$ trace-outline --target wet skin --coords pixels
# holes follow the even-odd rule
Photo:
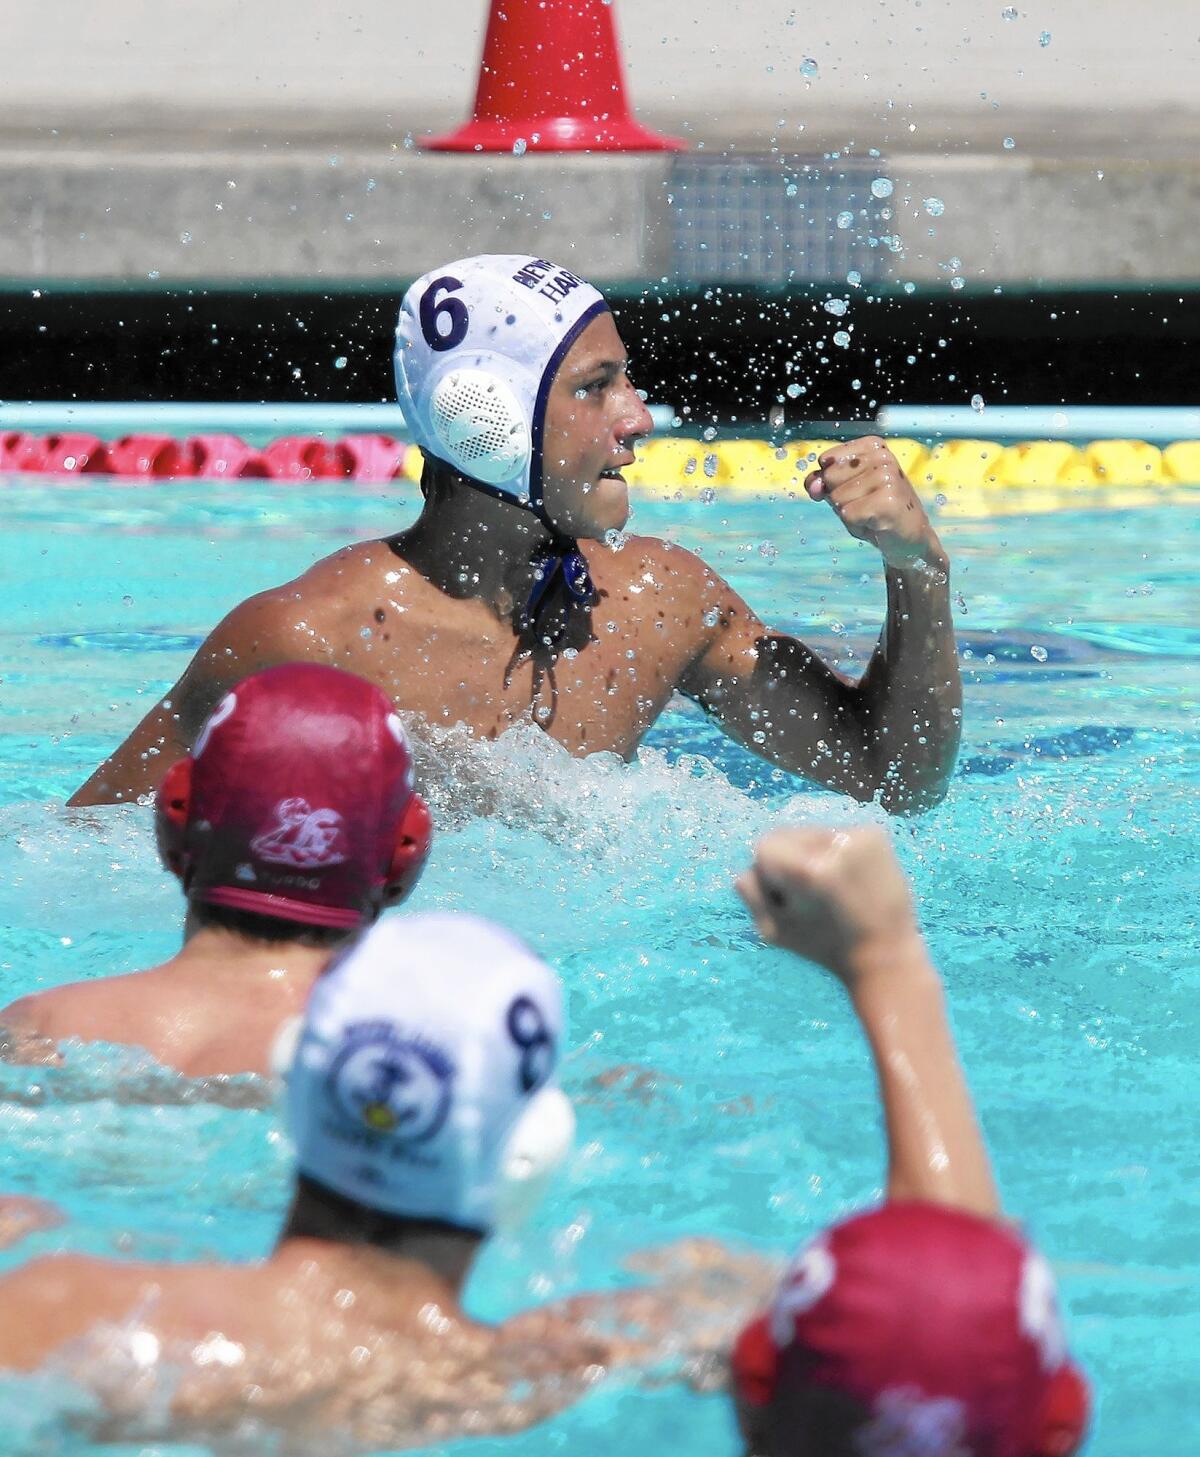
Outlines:
[[[869,438],[829,451],[805,485],[813,500],[826,499],[851,534],[876,545],[884,559],[889,610],[878,650],[857,685],[833,672],[797,640],[770,632],[732,589],[693,554],[657,539],[634,536],[617,550],[602,541],[629,516],[626,485],[615,473],[633,461],[632,443],[650,430],[650,419],[628,376],[624,349],[610,315],[601,315],[581,334],[561,367],[547,399],[544,504],[560,531],[579,538],[599,599],[556,648],[516,654],[512,615],[528,596],[534,552],[549,536],[533,515],[459,484],[433,494],[414,527],[391,538],[353,545],[319,562],[293,582],[250,598],[220,623],[167,697],[77,792],[72,804],[119,802],[152,792],[166,767],[190,747],[204,718],[226,690],[251,671],[282,662],[315,659],[355,672],[380,685],[402,710],[435,724],[465,724],[480,737],[493,738],[515,724],[533,721],[576,756],[607,749],[628,759],[677,689],[703,706],[730,734],[772,762],[860,799],[878,798],[891,811],[919,811],[942,798],[958,748],[961,689],[951,627],[946,558],[915,493],[882,441]]]
[[[57,1355],[84,1388],[94,1384],[102,1396],[95,1435],[102,1441],[159,1434],[174,1440],[215,1436],[251,1418],[297,1441],[323,1430],[337,1434],[337,1450],[375,1450],[467,1433],[476,1422],[488,1431],[522,1430],[578,1398],[596,1369],[622,1357],[614,1341],[595,1341],[550,1311],[532,1312],[491,1328],[462,1315],[457,1281],[445,1279],[421,1261],[316,1239],[287,1237],[266,1261],[250,1265],[125,1264],[80,1254],[41,1257],[0,1278],[0,1370],[31,1373]]]
[[[159,1063],[189,1078],[270,1073],[273,1047],[283,1024],[302,1013],[312,986],[332,951],[291,942],[261,943],[220,927],[205,927],[190,935],[180,952],[162,965],[144,971],[67,984],[24,997],[0,1010],[0,1058],[13,1063],[58,1064],[72,1055],[56,1045],[69,1039],[139,1046]]]

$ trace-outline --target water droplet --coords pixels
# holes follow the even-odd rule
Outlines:
[[[1039,35],[1039,44],[1043,49],[1050,45],[1052,38],[1051,32],[1043,30]]]
[[[1011,150],[1015,148],[1015,139],[1010,136],[1003,138],[1003,147],[1007,150]]]
[[[122,597],[122,604],[127,607],[133,605],[134,600],[132,595],[127,594]]]
[[[808,77],[816,77],[819,72],[819,66],[817,61],[813,58],[807,56],[802,62],[799,68],[801,75]]]
[[[1017,20],[1019,12],[1015,6],[1005,6],[1001,12],[1002,18],[1007,21]]]
[[[980,414],[985,408],[985,401],[981,394],[976,393],[972,395],[970,403],[972,409]]]
[[[620,551],[627,544],[628,536],[615,528],[611,528],[605,532],[604,539],[605,545],[614,551]]]
[[[718,467],[717,455],[710,453],[705,455],[703,463],[704,474],[710,478],[715,477]]]
[[[870,190],[874,197],[881,199],[891,196],[894,190],[894,183],[889,179],[882,176],[871,181]]]
[[[852,269],[846,274],[846,282],[853,287],[861,286],[862,276],[858,270]]]
[[[904,283],[903,290],[905,293],[910,295],[915,293],[916,284],[910,281]]]
[[[766,560],[771,561],[775,560],[779,554],[779,549],[771,540],[764,540],[758,547],[759,555]]]
[[[527,141],[523,138],[517,138],[514,142],[512,148],[513,155],[518,156],[522,156],[526,153],[527,147]]]
[[[1042,663],[1046,662],[1048,658],[1048,652],[1042,645],[1032,645],[1030,649],[1030,654],[1037,662]]]
[[[348,358],[344,355],[338,355],[333,362],[333,367],[339,370],[346,369],[348,362]]]
[[[842,316],[847,312],[849,305],[849,300],[838,298],[830,298],[824,302],[823,307],[826,312],[838,317]]]
[[[848,210],[837,213],[836,220],[837,229],[846,230],[852,227],[854,222],[854,214]]]
[[[797,196],[798,192],[798,187],[794,182],[790,182],[786,185],[785,192],[787,197],[791,198]]]
[[[789,398],[793,399],[798,398],[801,393],[801,388],[797,383],[793,382],[788,384],[785,392]]]
[[[945,204],[942,199],[935,197],[924,198],[923,205],[924,209],[928,215],[935,217],[939,217],[943,215],[945,211]]]
[[[709,607],[703,614],[702,620],[705,626],[711,628],[717,626],[720,618],[719,608],[715,607]]]
[[[950,279],[950,287],[956,291],[961,290],[965,285],[965,280],[961,277],[956,276]]]
[[[179,239],[180,243],[186,246],[192,242],[192,234],[186,230],[179,233]]]
[[[704,487],[698,494],[700,502],[707,505],[713,504],[717,497],[717,492],[711,487]]]
[[[944,493],[940,492],[935,495],[934,500],[935,505],[939,507],[944,507],[947,503],[948,498]]]
[[[851,337],[847,331],[843,330],[838,330],[833,337],[833,342],[835,346],[842,348],[848,348],[850,343]]]

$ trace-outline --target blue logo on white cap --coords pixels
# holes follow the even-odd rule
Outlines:
[[[402,1146],[429,1142],[442,1129],[451,1107],[455,1066],[444,1050],[423,1038],[404,1036],[392,1023],[379,1021],[355,1024],[347,1027],[342,1048],[328,1070],[328,1087],[341,1110],[354,1125]]]

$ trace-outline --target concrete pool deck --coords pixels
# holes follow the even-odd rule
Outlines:
[[[272,6],[215,0],[203,7],[149,11],[137,0],[61,0],[60,24],[71,43],[47,46],[42,7],[17,0],[6,27],[12,66],[0,119],[0,279],[15,287],[42,282],[337,284],[407,280],[436,258],[486,250],[533,250],[565,260],[606,285],[669,278],[689,283],[844,282],[849,262],[870,284],[981,287],[1196,285],[1200,280],[1200,34],[1173,0],[1143,0],[1132,38],[1129,6],[1114,0],[1060,0],[1052,7],[967,7],[902,0],[851,7],[821,0],[800,7],[781,0],[643,0],[617,9],[633,100],[643,121],[686,138],[687,156],[450,156],[421,153],[413,142],[470,114],[486,0],[443,0],[434,14],[372,0],[333,18],[319,0],[297,0],[284,24]],[[830,218],[877,174],[893,180],[895,192],[839,239]],[[705,187],[729,207],[697,203]]]

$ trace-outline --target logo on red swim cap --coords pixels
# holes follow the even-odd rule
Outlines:
[[[1088,1419],[1087,1382],[1066,1355],[1053,1278],[1047,1262],[1010,1229],[959,1210],[924,1203],[893,1203],[834,1227],[801,1252],[783,1279],[769,1312],[744,1328],[732,1352],[732,1381],[741,1400],[751,1407],[767,1407],[782,1388],[826,1388],[850,1397],[863,1411],[853,1442],[862,1457],[1068,1457],[1083,1441]]]
[[[302,796],[282,799],[275,807],[271,824],[251,840],[251,850],[260,860],[307,869],[343,863],[348,857],[344,823],[340,814],[332,808],[314,808]]]
[[[160,842],[165,859],[181,876],[189,896],[213,904],[306,924],[351,928],[378,912],[384,902],[401,898],[415,883],[429,849],[430,825],[427,807],[413,789],[413,766],[406,736],[388,698],[378,688],[353,675],[322,665],[296,664],[269,669],[244,680],[219,703],[200,732],[191,756],[170,770],[158,795]]]

